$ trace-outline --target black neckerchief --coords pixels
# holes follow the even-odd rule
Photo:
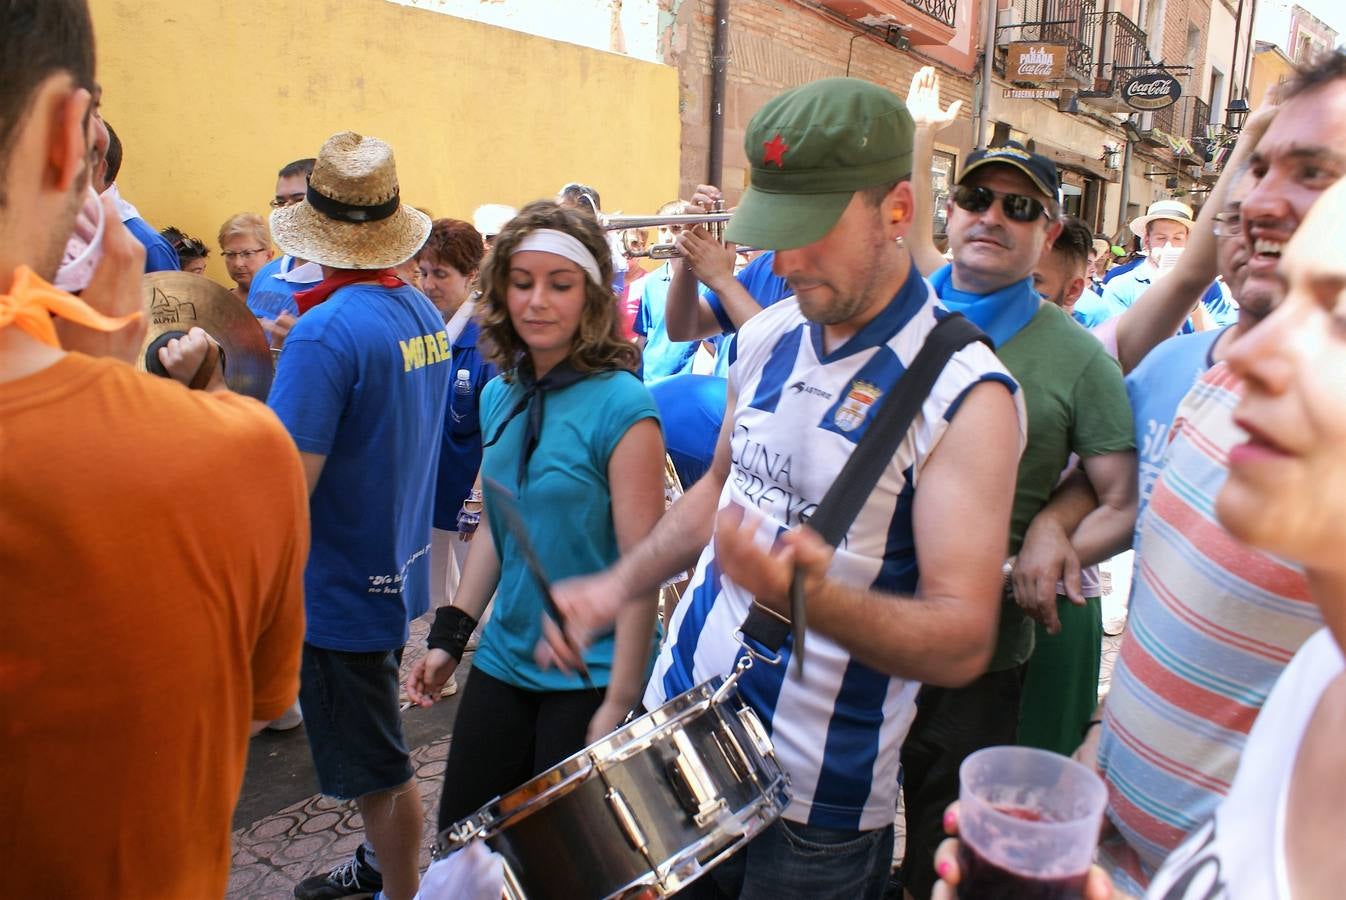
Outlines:
[[[544,414],[545,394],[572,385],[596,372],[581,372],[574,369],[568,361],[562,361],[540,379],[534,377],[531,362],[525,359],[516,367],[515,374],[523,390],[523,394],[504,419],[494,436],[483,444],[483,450],[497,443],[510,423],[524,411],[528,411],[518,467],[517,484],[521,489],[525,481],[528,464],[540,440]]]

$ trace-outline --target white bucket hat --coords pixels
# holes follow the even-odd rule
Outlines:
[[[1172,199],[1164,199],[1151,204],[1146,215],[1138,217],[1130,223],[1130,229],[1138,237],[1144,239],[1146,235],[1146,228],[1150,222],[1161,219],[1165,219],[1175,221],[1185,225],[1190,229],[1194,224],[1193,210],[1188,204]]]

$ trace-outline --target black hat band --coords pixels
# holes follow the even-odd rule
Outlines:
[[[375,222],[389,218],[398,210],[400,203],[400,188],[395,192],[391,199],[383,203],[370,206],[350,204],[329,197],[318,192],[310,182],[307,189],[306,199],[311,206],[328,218],[353,223]]]

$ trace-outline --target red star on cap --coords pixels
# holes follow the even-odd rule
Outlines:
[[[779,168],[783,168],[783,157],[785,152],[789,150],[789,146],[785,142],[779,133],[770,141],[764,142],[764,160],[763,165],[774,163]]]

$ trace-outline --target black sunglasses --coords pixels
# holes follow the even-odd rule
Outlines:
[[[1019,194],[999,192],[983,186],[958,185],[954,188],[952,199],[959,208],[974,213],[985,212],[999,197],[1005,216],[1010,220],[1023,223],[1032,222],[1047,213],[1043,203],[1034,197]]]

